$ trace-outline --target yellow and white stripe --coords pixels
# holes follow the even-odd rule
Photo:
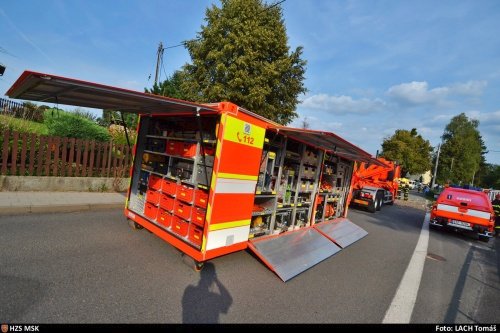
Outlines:
[[[216,182],[215,189],[214,188],[215,193],[248,194],[253,194],[255,190],[256,182],[255,180],[233,179],[221,178],[219,177]]]
[[[246,225],[241,226],[237,227],[229,227],[225,229],[215,230],[209,232],[209,236],[207,240],[206,247],[206,251],[210,250],[232,245],[237,243],[246,242],[248,238],[250,226],[250,220],[248,220]],[[219,228],[219,225],[211,225],[210,228],[215,227]],[[221,224],[225,225],[226,223]]]

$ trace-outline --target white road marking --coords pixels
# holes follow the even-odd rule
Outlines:
[[[429,237],[429,225],[430,213],[426,213],[418,241],[416,247],[391,304],[386,312],[385,316],[382,323],[410,323],[411,317],[418,293],[427,253]]]

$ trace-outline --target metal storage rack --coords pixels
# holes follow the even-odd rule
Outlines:
[[[318,204],[315,217],[315,222],[319,223],[320,222],[325,221],[339,217],[343,214],[351,180],[353,163],[336,156],[327,153],[324,158],[320,183],[320,189],[318,195]]]
[[[314,206],[314,199],[318,188],[317,184],[321,170],[322,151],[313,148],[307,145],[268,130],[266,137],[254,204],[254,211],[252,215],[252,224],[250,232],[251,238],[271,234],[276,234],[308,226],[310,222]]]
[[[162,118],[153,118],[143,122],[136,152],[136,165],[140,165],[139,172],[139,180],[136,185],[133,177],[129,208],[151,222],[175,235],[196,248],[200,249],[206,212],[206,204],[208,200],[208,190],[212,174],[216,140],[207,136],[203,131],[191,131],[185,138],[182,133],[178,137],[168,125],[161,134],[155,133],[162,124]],[[171,131],[175,136],[171,135]]]

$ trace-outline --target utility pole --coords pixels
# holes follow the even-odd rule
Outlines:
[[[163,54],[164,50],[162,42],[160,42],[158,47],[157,54],[157,61],[156,66],[155,79],[154,84],[157,85],[158,81],[160,65],[162,61],[163,57]]]
[[[435,181],[437,173],[437,169],[438,165],[440,152],[441,144],[439,144],[438,147],[437,155],[436,160],[434,171],[434,172],[431,185],[431,189],[433,189],[435,185]]]

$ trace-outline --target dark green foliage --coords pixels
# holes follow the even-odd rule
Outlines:
[[[404,175],[408,172],[411,174],[421,174],[431,169],[431,154],[433,149],[429,141],[424,139],[417,131],[414,127],[411,131],[405,130],[396,130],[395,134],[389,138],[385,138],[382,144],[382,152],[380,155],[385,158],[392,161],[396,161],[402,166],[402,175]]]
[[[152,88],[150,89],[145,88],[145,92],[153,94],[160,95],[172,98],[181,99],[185,100],[189,98],[188,94],[185,94],[182,90],[182,83],[184,79],[183,72],[179,71],[175,71],[173,75],[162,82],[158,84],[154,84]]]
[[[297,117],[295,109],[299,101],[298,96],[307,91],[303,84],[306,61],[301,59],[302,47],[298,47],[290,53],[284,22],[282,18],[282,9],[278,6],[271,7],[259,0],[221,0],[221,8],[214,5],[206,10],[206,25],[202,26],[197,39],[186,43],[193,63],[184,65],[184,74],[181,90],[186,94],[185,99],[200,102],[210,102],[229,101],[258,114],[282,124],[287,124]]]
[[[484,166],[485,162],[484,154],[486,153],[486,148],[478,130],[479,120],[469,119],[463,112],[450,120],[446,127],[442,137],[443,141],[438,165],[437,182],[443,183],[449,182],[457,184],[471,184],[480,168]],[[476,183],[480,180],[475,178]]]
[[[484,188],[487,188],[500,189],[500,165],[490,164],[485,164],[483,168],[480,171],[479,180],[479,181],[478,185]]]

